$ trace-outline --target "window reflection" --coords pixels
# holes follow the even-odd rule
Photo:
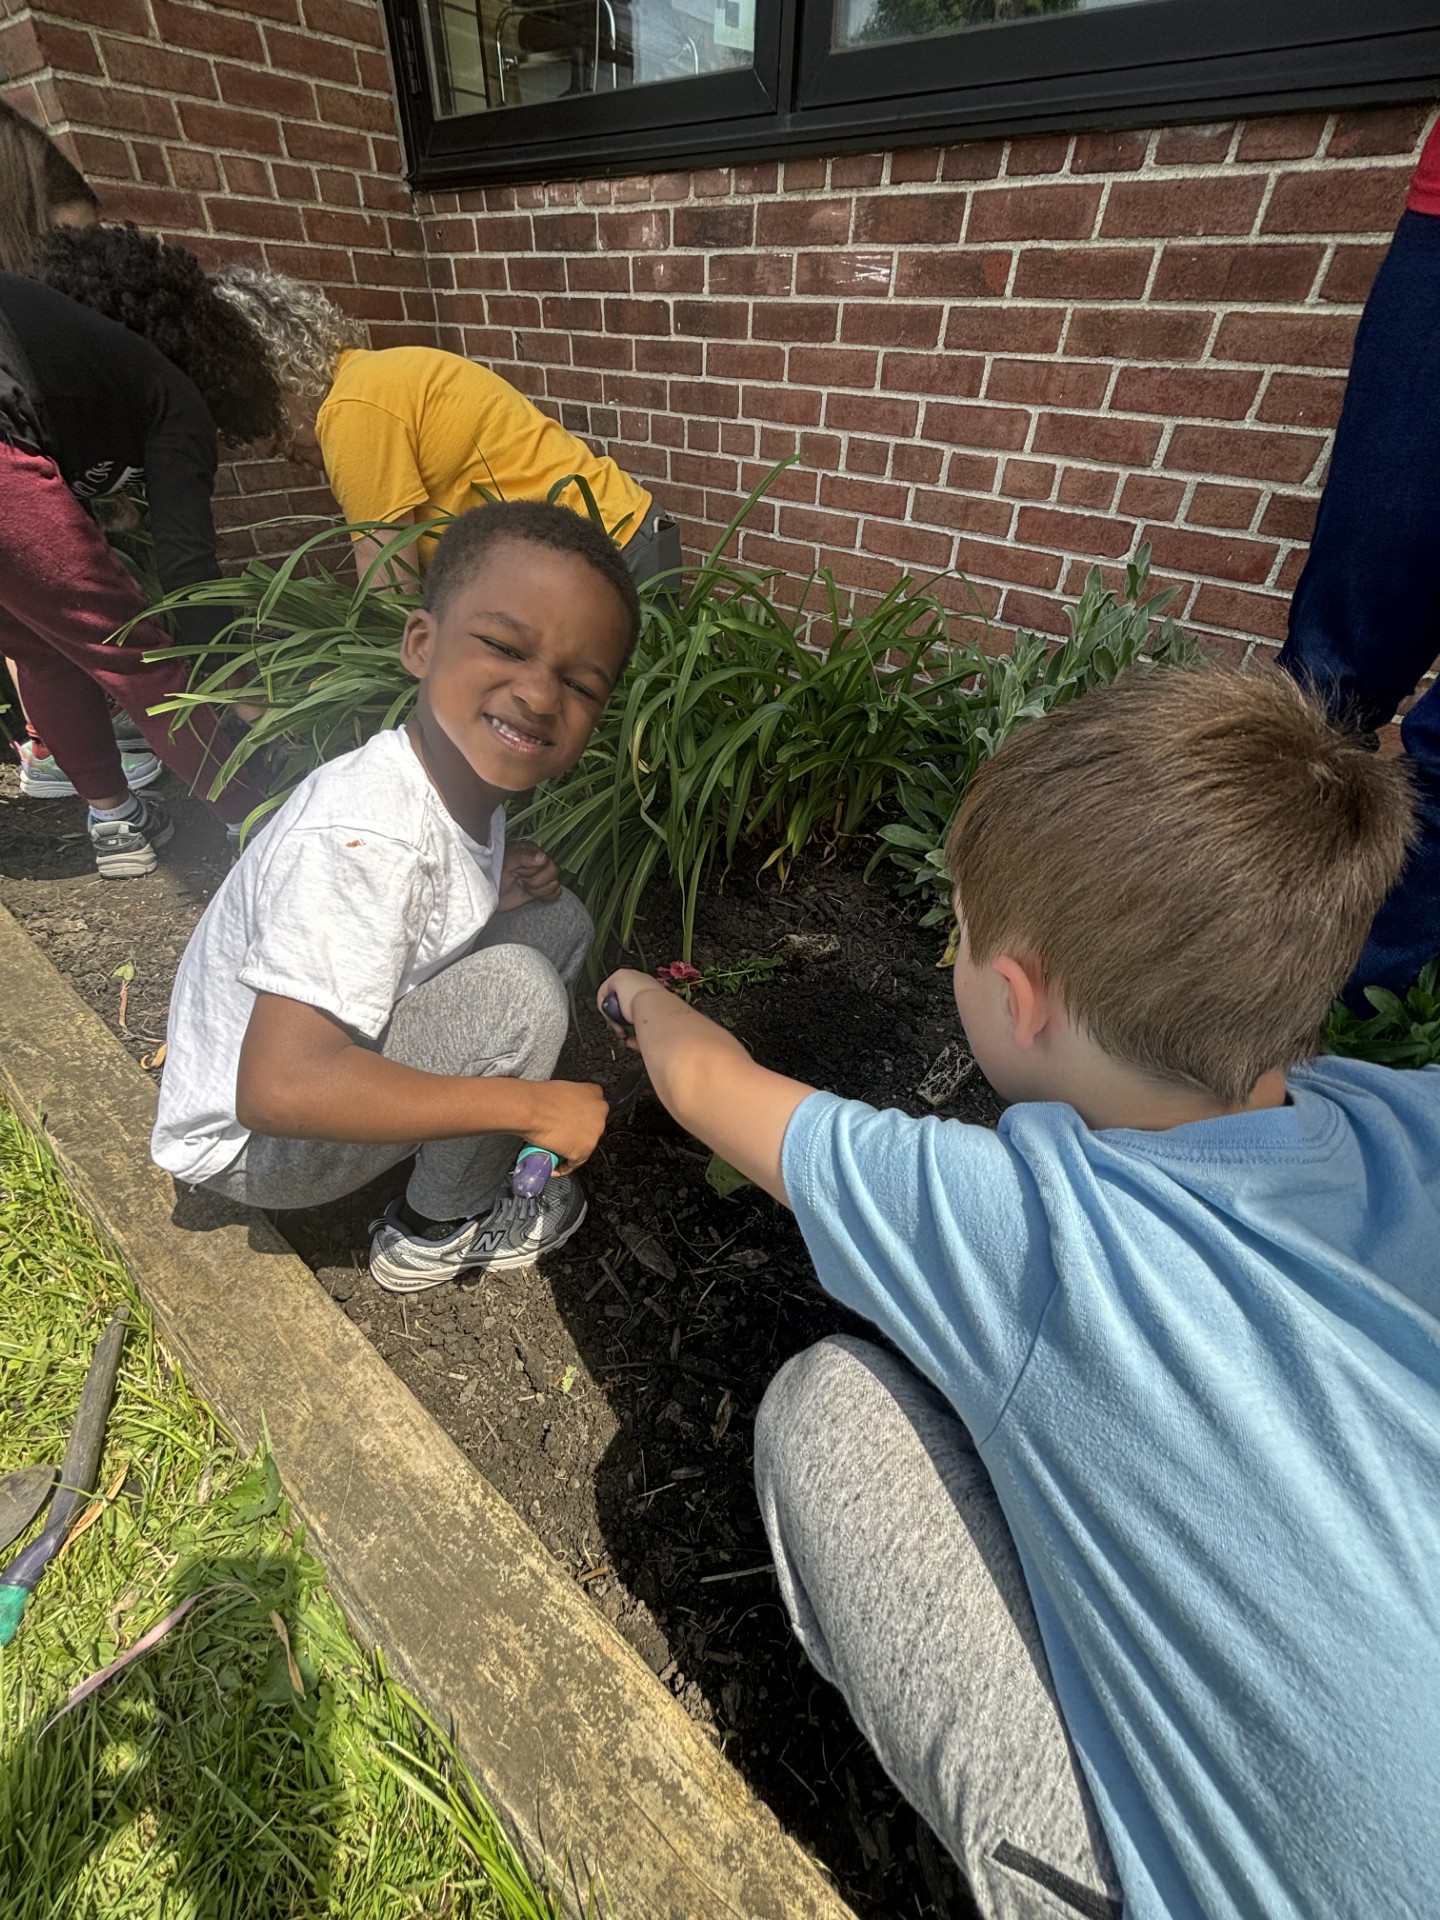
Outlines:
[[[994,26],[1120,5],[1145,4],[1147,0],[839,0],[834,44],[841,48],[955,32],[970,28]]]
[[[425,0],[422,18],[435,115],[444,118],[749,67],[753,64],[755,0],[472,0]]]

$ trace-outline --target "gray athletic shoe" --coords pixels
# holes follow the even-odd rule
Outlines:
[[[381,1219],[373,1223],[369,1270],[378,1285],[391,1292],[410,1293],[430,1289],[472,1269],[500,1271],[527,1266],[567,1242],[586,1218],[587,1204],[580,1184],[575,1177],[552,1178],[535,1202],[506,1196],[483,1215],[472,1217],[445,1240],[426,1239],[412,1234],[399,1220],[400,1201],[392,1204]]]
[[[145,876],[154,871],[157,864],[156,850],[172,839],[174,828],[165,810],[153,799],[137,796],[138,812],[133,818],[119,820],[90,820],[89,832],[98,871],[103,878],[116,879]]]

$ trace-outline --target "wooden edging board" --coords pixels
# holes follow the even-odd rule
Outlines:
[[[457,1734],[465,1757],[532,1864],[545,1861],[572,1911],[584,1912],[589,1888],[615,1920],[846,1920],[851,1911],[669,1694],[342,1313],[265,1217],[200,1194],[183,1195],[148,1159],[155,1091],[140,1069],[5,911],[0,908],[0,1085],[22,1117],[47,1136],[73,1189],[126,1260],[168,1351],[244,1448],[267,1436],[284,1486],[356,1634]]]

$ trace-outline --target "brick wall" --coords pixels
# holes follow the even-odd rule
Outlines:
[[[1040,137],[662,175],[432,195],[424,225],[443,343],[484,359],[655,488],[701,549],[774,460],[800,455],[742,536],[742,558],[802,575],[821,562],[857,588],[886,588],[902,569],[963,571],[949,597],[1004,624],[1060,630],[1063,606],[1093,562],[1117,563],[1149,540],[1158,577],[1181,588],[1176,613],[1232,650],[1283,638],[1288,598],[1303,561],[1361,305],[1402,204],[1431,110],[1410,107],[1140,131]]]
[[[402,178],[402,157],[378,0],[51,0],[35,6],[0,0],[0,91],[56,135],[99,193],[103,218],[130,220],[192,248],[208,266],[261,264],[321,284],[350,312],[368,322],[376,345],[434,341],[434,312],[414,202]],[[226,547],[232,554],[293,544],[293,530],[248,534],[255,522],[289,511],[334,512],[333,499],[311,472],[276,461],[246,460],[223,472],[216,521],[233,529]]]

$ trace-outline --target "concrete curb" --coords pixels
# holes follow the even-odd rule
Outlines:
[[[155,1092],[117,1041],[0,908],[0,1086],[25,1119],[47,1134],[73,1188],[125,1257],[168,1349],[243,1445],[253,1446],[266,1428],[286,1490],[357,1633],[442,1720],[454,1716],[466,1758],[530,1859],[545,1858],[579,1912],[592,1874],[619,1920],[838,1920],[851,1911],[493,1488],[481,1477],[262,1217],[195,1194],[177,1210],[175,1186],[147,1158]]]

